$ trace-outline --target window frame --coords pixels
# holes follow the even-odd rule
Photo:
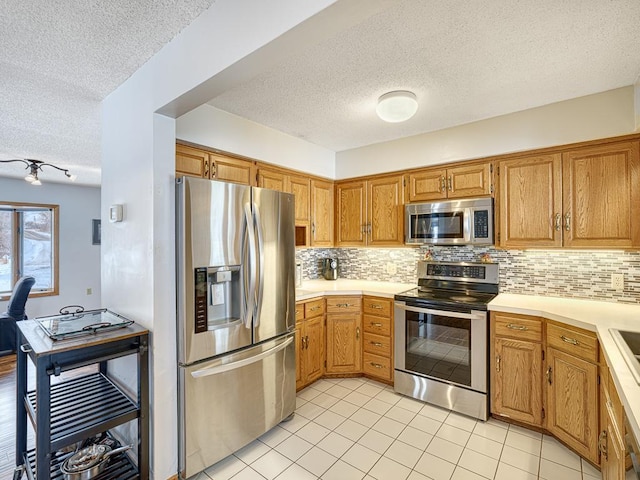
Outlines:
[[[30,298],[53,296],[59,295],[59,205],[55,204],[48,204],[24,202],[16,202],[0,201],[0,209],[24,210],[35,209],[46,209],[52,212],[52,274],[52,288],[44,290],[32,289],[29,295]],[[20,271],[22,260],[22,255],[21,236],[18,232],[20,227],[19,216],[17,212],[13,212],[12,219],[12,250],[19,261],[13,263],[11,276],[12,280],[11,290],[13,288],[22,275]],[[0,301],[5,301],[10,299],[12,291],[6,293],[0,293]]]

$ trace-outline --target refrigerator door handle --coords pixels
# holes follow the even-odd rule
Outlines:
[[[248,275],[249,279],[248,286],[245,290],[246,311],[245,324],[246,328],[252,328],[252,323],[255,310],[255,276],[255,266],[257,255],[256,249],[255,228],[253,219],[253,215],[251,211],[251,204],[247,203],[244,206],[245,217],[247,229],[248,241],[248,261],[246,261],[245,271]]]
[[[218,365],[214,367],[195,371],[191,373],[191,377],[198,378],[205,377],[222,373],[240,368],[257,362],[288,347],[294,340],[294,336],[290,336],[286,341],[259,354],[254,356],[226,364]]]
[[[253,207],[255,223],[255,229],[257,233],[258,246],[257,250],[258,260],[258,272],[256,289],[257,287],[257,297],[254,326],[257,327],[260,322],[260,308],[262,304],[264,285],[264,243],[260,213],[258,205],[254,203]]]

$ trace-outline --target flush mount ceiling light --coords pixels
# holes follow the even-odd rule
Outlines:
[[[406,121],[416,113],[418,106],[417,100],[415,94],[409,91],[391,91],[379,97],[376,112],[381,119],[387,122],[396,123]]]
[[[72,182],[78,177],[75,175],[71,175],[68,170],[56,166],[39,160],[29,159],[12,159],[10,160],[0,160],[0,163],[22,162],[26,165],[25,169],[29,169],[29,173],[23,178],[28,182],[34,185],[38,186],[42,184],[38,177],[38,172],[45,166],[54,168],[63,172]]]

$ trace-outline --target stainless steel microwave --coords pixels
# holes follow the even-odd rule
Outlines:
[[[405,205],[405,244],[460,245],[489,245],[494,243],[494,231],[493,198],[473,198],[471,199],[449,200],[409,204]]]

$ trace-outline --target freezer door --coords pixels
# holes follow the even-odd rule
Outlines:
[[[253,208],[258,255],[258,261],[256,266],[255,293],[254,344],[282,334],[295,328],[295,222],[294,197],[290,194],[259,188],[253,188]]]
[[[179,428],[179,457],[180,479],[188,478],[231,454],[257,438],[294,412],[295,406],[295,347],[294,334],[290,334],[254,347],[194,366],[179,368],[179,405],[180,409]]]
[[[183,177],[177,181],[176,196],[176,236],[178,335],[178,355],[180,364],[188,364],[248,346],[252,341],[251,323],[246,324],[247,302],[250,279],[250,252],[255,250],[253,242],[249,245],[247,224],[253,221],[250,209],[251,199],[251,187],[197,178]]]

